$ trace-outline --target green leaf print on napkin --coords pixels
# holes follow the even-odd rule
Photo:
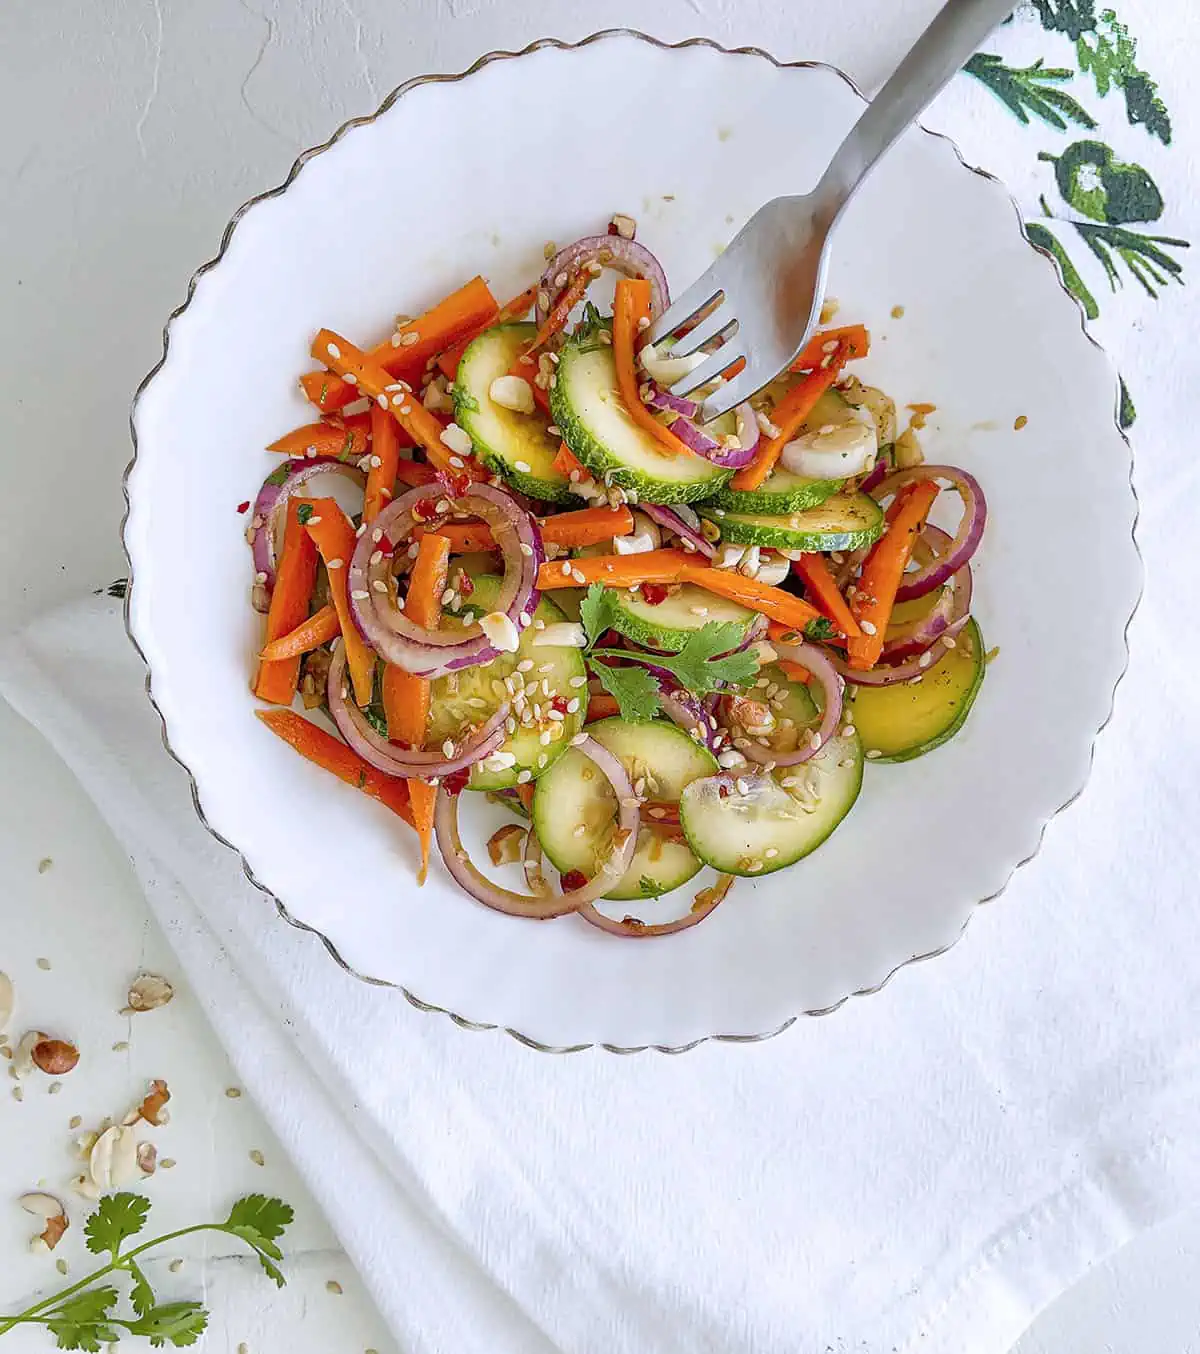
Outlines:
[[[1131,125],[1142,125],[1165,145],[1170,144],[1172,132],[1170,117],[1158,93],[1156,83],[1136,65],[1136,44],[1112,9],[1105,9],[1092,30],[1077,34],[1076,49],[1080,71],[1093,74],[1098,94],[1103,97],[1114,87],[1122,91],[1125,101],[1127,117]]]
[[[1040,151],[1038,159],[1055,164],[1055,176],[1061,196],[1075,209],[1094,221],[1114,225],[1154,221],[1161,216],[1164,206],[1162,195],[1150,174],[1139,165],[1123,163],[1117,160],[1111,148],[1104,143],[1092,140],[1081,140],[1073,144],[1059,156]]]
[[[1038,12],[1042,25],[1047,31],[1064,33],[1073,41],[1077,41],[1083,33],[1094,31],[1096,20],[1093,0],[1033,0],[1034,7]]]
[[[1057,130],[1066,130],[1068,120],[1086,129],[1096,128],[1096,122],[1074,98],[1055,86],[1074,77],[1074,72],[1064,68],[1046,68],[1041,59],[1026,68],[1012,68],[1004,65],[1001,57],[988,53],[976,53],[963,69],[985,84],[1024,124],[1029,124],[1029,112]]]

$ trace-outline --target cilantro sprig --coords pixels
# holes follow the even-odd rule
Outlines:
[[[743,628],[735,622],[709,622],[689,635],[682,647],[674,653],[649,655],[630,650],[598,647],[600,639],[611,626],[617,610],[616,597],[602,585],[594,583],[581,603],[580,614],[587,640],[584,657],[607,692],[617,700],[622,717],[632,722],[646,722],[655,717],[661,709],[658,680],[644,667],[614,667],[600,659],[619,659],[667,670],[690,694],[701,697],[730,686],[747,687],[756,679],[759,664],[754,649],[735,649],[744,636]]]
[[[200,1302],[186,1300],[160,1303],[137,1259],[147,1251],[193,1233],[215,1230],[240,1239],[256,1254],[264,1271],[282,1288],[285,1281],[278,1264],[283,1256],[277,1242],[294,1217],[292,1207],[278,1199],[256,1194],[237,1200],[224,1222],[204,1223],[172,1231],[123,1251],[125,1243],[142,1232],[151,1204],[144,1196],[126,1192],[104,1196],[85,1224],[86,1246],[93,1254],[109,1256],[109,1262],[74,1284],[12,1316],[0,1316],[0,1337],[19,1325],[42,1324],[55,1337],[59,1349],[88,1351],[95,1354],[124,1335],[145,1336],[153,1347],[194,1345],[208,1326],[208,1312]],[[119,1272],[132,1279],[128,1297],[132,1318],[116,1316],[120,1295],[116,1286],[97,1282]]]

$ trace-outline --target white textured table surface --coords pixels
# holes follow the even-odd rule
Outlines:
[[[885,0],[850,0],[834,46],[815,53],[803,47],[797,7],[755,0],[613,0],[601,9],[572,0],[312,0],[289,6],[262,0],[129,0],[117,7],[63,0],[59,5],[0,6],[0,190],[0,284],[6,323],[0,331],[0,455],[10,507],[0,539],[0,630],[19,623],[35,610],[120,576],[120,474],[128,455],[126,416],[130,392],[159,354],[159,330],[197,263],[212,254],[223,225],[240,201],[283,177],[299,149],[323,139],[345,118],[371,111],[388,89],[421,71],[460,69],[488,48],[520,46],[538,36],[578,37],[596,27],[629,23],[671,39],[706,33],[724,42],[762,44],[784,57],[821,56],[871,86],[889,63],[872,14]],[[56,1276],[47,1259],[25,1254],[29,1219],[8,1201],[43,1179],[56,1184],[72,1173],[68,1119],[79,1113],[87,1123],[125,1109],[148,1077],[163,1076],[173,1087],[173,1122],[157,1134],[160,1153],[179,1162],[150,1183],[158,1224],[181,1225],[217,1213],[235,1194],[258,1188],[283,1194],[298,1206],[289,1289],[278,1295],[244,1262],[199,1254],[163,1281],[182,1294],[205,1293],[214,1313],[210,1349],[265,1351],[387,1351],[389,1341],[249,1101],[227,1097],[228,1064],[185,990],[165,1009],[130,1019],[118,1015],[126,983],[139,966],[170,973],[170,947],[149,921],[128,867],[82,793],[37,737],[0,705],[0,853],[4,926],[0,963],[19,988],[15,1030],[36,1026],[79,1038],[86,1057],[56,1098],[32,1085],[24,1102],[0,1099],[0,1309]],[[1055,1304],[1020,1343],[1018,1354],[1193,1354],[1200,1349],[1200,1213],[1192,1212],[1129,1247]],[[84,1251],[76,1229],[58,1250],[78,1274]],[[937,2],[915,0],[903,37],[913,36]],[[44,1334],[14,1331],[12,1350],[47,1348]]]

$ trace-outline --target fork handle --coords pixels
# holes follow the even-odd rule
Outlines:
[[[1013,10],[1014,0],[948,0],[862,114],[834,156],[815,193],[827,199],[833,214],[840,210],[876,162],[910,124],[923,111],[990,33]]]

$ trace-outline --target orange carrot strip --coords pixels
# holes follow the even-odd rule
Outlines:
[[[565,548],[576,548],[599,543],[612,537],[628,535],[633,531],[633,518],[630,509],[623,507],[601,507],[561,513],[539,521],[544,542]],[[450,542],[451,553],[458,554],[492,551],[496,548],[490,529],[483,523],[472,522],[463,524],[443,524],[435,529],[417,525],[412,533],[418,539],[435,531]]]
[[[781,589],[743,576],[732,570],[724,570],[696,564],[693,558],[685,556],[687,562],[682,574],[682,580],[695,583],[706,590],[739,603],[772,619],[802,631],[806,624],[821,614],[806,602]],[[640,558],[635,555],[623,557],[629,559]]]
[[[585,723],[588,723],[618,715],[621,711],[619,705],[615,698],[605,693],[594,693],[589,698]]]
[[[318,549],[326,566],[330,593],[338,616],[356,703],[362,708],[371,702],[376,655],[361,637],[351,615],[347,576],[357,542],[354,526],[334,498],[312,498],[299,501],[310,509],[304,514],[306,530]]]
[[[308,400],[323,412],[333,412],[358,399],[358,393],[354,388],[326,370],[305,372],[299,379],[301,390]]]
[[[372,455],[367,476],[364,499],[363,520],[370,522],[389,504],[393,496],[400,456],[400,427],[389,413],[376,404],[370,410],[372,437]]]
[[[881,654],[897,591],[910,558],[914,543],[939,492],[937,484],[931,481],[920,481],[898,495],[889,514],[889,525],[864,562],[852,597],[851,608],[860,623],[861,636],[850,640],[846,647],[850,666],[860,669],[869,669],[877,663]]]
[[[737,490],[757,490],[775,466],[784,447],[794,436],[821,396],[836,380],[849,355],[849,344],[840,341],[837,351],[821,357],[822,365],[801,378],[787,393],[771,413],[771,420],[779,429],[778,436],[763,440],[753,460],[734,475],[731,484]]]
[[[536,297],[536,285],[528,288],[501,307],[490,319],[440,354],[437,360],[439,368],[443,374],[452,380],[456,378],[458,365],[465,350],[474,339],[489,328],[523,319],[533,305]]]
[[[389,737],[416,747],[423,746],[426,736],[431,695],[431,683],[394,665],[387,665],[384,672],[383,697]],[[405,607],[406,614],[417,624],[430,629],[439,627],[442,612],[441,599],[447,583],[449,544],[444,538],[432,535],[422,538],[410,578]],[[414,820],[420,841],[422,862],[418,882],[423,885],[426,877],[433,831],[433,817],[437,788],[419,779],[409,779],[408,787]]]
[[[414,441],[424,449],[431,464],[456,480],[488,478],[486,472],[473,457],[455,457],[464,463],[460,468],[450,464],[450,457],[454,454],[441,439],[443,425],[420,401],[409,388],[392,379],[380,364],[341,336],[327,329],[321,329],[315,337],[311,350],[313,357],[328,363],[341,376],[351,375],[353,383],[359,391],[377,402],[381,394],[387,399],[389,412]]]
[[[284,538],[268,613],[266,637],[268,643],[292,632],[306,618],[316,576],[317,550],[300,522],[298,512],[300,500],[294,497],[288,500]],[[296,693],[300,664],[299,656],[260,663],[253,690],[259,699],[283,706],[290,705]]]
[[[542,590],[584,586],[597,581],[620,589],[647,582],[672,583],[682,580],[691,558],[681,550],[661,549],[632,555],[602,555],[563,561],[558,560],[545,562],[539,570],[537,587]],[[563,573],[564,564],[569,565],[569,572]]]
[[[811,678],[809,671],[796,662],[784,659],[777,659],[776,664],[784,674],[792,680],[807,685]]]
[[[838,588],[824,556],[818,553],[806,553],[792,563],[792,569],[803,581],[827,617],[836,624],[847,637],[857,638],[862,634],[852,612]]]
[[[641,330],[639,321],[650,316],[651,283],[643,279],[622,279],[617,282],[614,302],[612,343],[619,393],[632,421],[655,439],[665,454],[692,454],[685,444],[651,414],[641,399],[635,357],[636,343]]]
[[[834,350],[826,346],[831,342],[845,342],[850,346],[849,359],[857,359],[867,355],[870,348],[870,334],[864,325],[858,324],[828,329],[815,333],[798,356],[792,363],[790,368],[793,372],[810,369],[819,365],[823,357]]]
[[[515,787],[519,800],[528,813],[532,812],[533,797],[535,788],[533,784],[528,782]]]
[[[382,803],[412,827],[413,822],[408,789],[404,781],[386,774],[372,767],[342,742],[292,710],[258,710],[254,711],[268,728],[308,760]]]
[[[580,479],[588,478],[590,473],[572,453],[566,443],[563,441],[553,463],[553,468],[569,478],[572,473],[578,472]]]
[[[336,609],[332,604],[327,604],[290,632],[267,644],[260,654],[260,659],[268,662],[295,657],[314,650],[340,634],[341,628]]]
[[[434,482],[438,479],[438,473],[433,467],[421,462],[417,462],[400,457],[397,466],[396,479],[407,487],[414,487]]]
[[[574,307],[583,299],[591,282],[595,280],[595,276],[585,268],[579,271],[569,283],[526,349],[527,354],[533,355],[552,337],[564,328]]]
[[[268,446],[266,450],[302,459],[308,456],[334,456],[347,461],[355,461],[365,454],[367,447],[366,436],[357,426],[336,421],[328,422],[323,421],[296,428]]]
[[[482,278],[477,276],[416,319],[398,329],[390,338],[372,348],[368,354],[388,375],[391,380],[403,379],[414,385],[419,380],[428,362],[438,353],[463,337],[496,313],[497,302]],[[313,353],[314,357],[336,372],[336,376],[327,376],[322,409],[338,408],[358,398],[359,392],[353,382],[336,379],[344,374],[331,364],[324,353]],[[311,374],[308,382],[301,380],[307,394],[312,383]]]
[[[548,389],[537,383],[538,367],[535,358],[526,359],[524,354],[516,359],[506,374],[525,380],[530,385],[534,400],[540,410],[548,417],[552,417]]]

